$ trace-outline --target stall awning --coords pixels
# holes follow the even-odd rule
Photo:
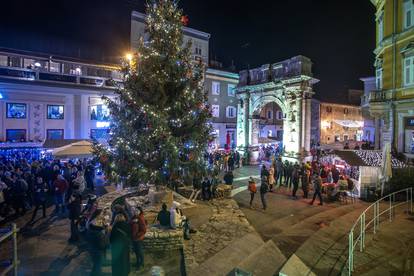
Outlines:
[[[51,149],[58,148],[72,144],[77,142],[84,141],[86,140],[84,139],[65,139],[53,140],[47,139],[43,144],[43,148],[47,149]]]
[[[332,120],[336,123],[344,127],[355,128],[359,128],[364,126],[364,122],[363,121],[349,120]]]

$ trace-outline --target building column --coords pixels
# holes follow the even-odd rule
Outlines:
[[[374,119],[375,135],[374,134],[375,149],[378,150],[381,148],[380,140],[381,126],[381,119],[379,117],[375,117]]]
[[[311,115],[312,117],[311,110],[311,98],[306,97],[305,100],[305,111],[303,115],[305,117],[304,144],[304,148],[308,155],[310,154],[311,146],[310,148],[311,140]]]
[[[65,96],[64,115],[65,125],[64,134],[64,138],[67,139],[74,139],[75,135],[75,112],[74,95],[67,95]]]

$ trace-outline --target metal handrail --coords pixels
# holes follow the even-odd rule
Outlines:
[[[363,213],[361,214],[352,227],[348,235],[349,244],[348,259],[348,275],[350,276],[352,274],[354,267],[354,251],[359,242],[360,252],[363,252],[365,245],[365,237],[366,231],[371,224],[373,224],[373,233],[375,234],[379,227],[380,221],[380,216],[389,212],[389,220],[392,221],[393,219],[393,209],[404,204],[408,204],[408,211],[412,213],[413,211],[413,188],[411,187],[390,194],[378,200],[365,209]],[[406,192],[406,200],[397,204],[393,205],[393,201],[395,202],[395,195]],[[389,206],[386,210],[380,211],[380,203],[386,200],[387,198],[389,202]],[[366,216],[371,209],[373,209],[373,218],[366,223]],[[359,225],[359,234],[354,242],[354,234],[355,230]]]
[[[4,275],[8,275],[7,274],[10,270],[14,269],[14,275],[17,276],[18,274],[18,263],[19,263],[18,259],[17,250],[17,234],[19,230],[16,225],[17,224],[13,223],[11,229],[6,232],[2,235],[0,237],[0,243],[6,241],[8,238],[12,237],[13,241],[13,262],[0,274]]]

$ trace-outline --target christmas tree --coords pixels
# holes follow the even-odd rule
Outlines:
[[[132,60],[125,61],[123,87],[117,90],[117,95],[116,99],[105,98],[111,113],[111,123],[108,146],[95,143],[95,153],[102,164],[107,175],[113,180],[122,177],[126,180],[127,185],[136,185],[140,183],[154,183],[158,185],[167,184],[169,178],[182,175],[187,172],[199,167],[202,162],[203,154],[210,138],[210,129],[207,123],[210,114],[203,87],[204,67],[201,62],[191,63],[191,43],[183,44],[182,26],[183,28],[182,12],[175,1],[167,0],[156,0],[147,5],[147,25],[148,41],[141,40],[137,51]]]

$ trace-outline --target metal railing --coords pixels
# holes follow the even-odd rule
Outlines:
[[[17,247],[17,234],[19,230],[18,229],[15,223],[14,223],[8,228],[4,228],[0,229],[0,243],[7,241],[7,239],[11,237],[13,240],[13,258],[11,263],[2,271],[1,270],[1,275],[7,275],[13,268],[14,272],[13,275],[17,276],[18,274],[18,266],[19,260],[18,262]]]
[[[407,204],[407,211],[413,213],[413,188],[411,187],[390,194],[378,200],[374,203],[369,206],[359,217],[351,229],[348,236],[349,242],[348,261],[348,275],[352,274],[354,267],[354,252],[355,248],[359,246],[360,252],[363,252],[365,245],[365,239],[366,231],[372,228],[374,234],[378,231],[380,223],[380,217],[385,214],[389,213],[389,221],[393,221],[394,211],[395,208],[402,205]],[[404,194],[405,193],[406,197],[405,201],[396,201],[395,198],[397,194]],[[355,239],[354,233],[358,233],[359,231],[359,235]],[[381,207],[385,208],[381,212]],[[380,203],[385,202],[382,204]]]

